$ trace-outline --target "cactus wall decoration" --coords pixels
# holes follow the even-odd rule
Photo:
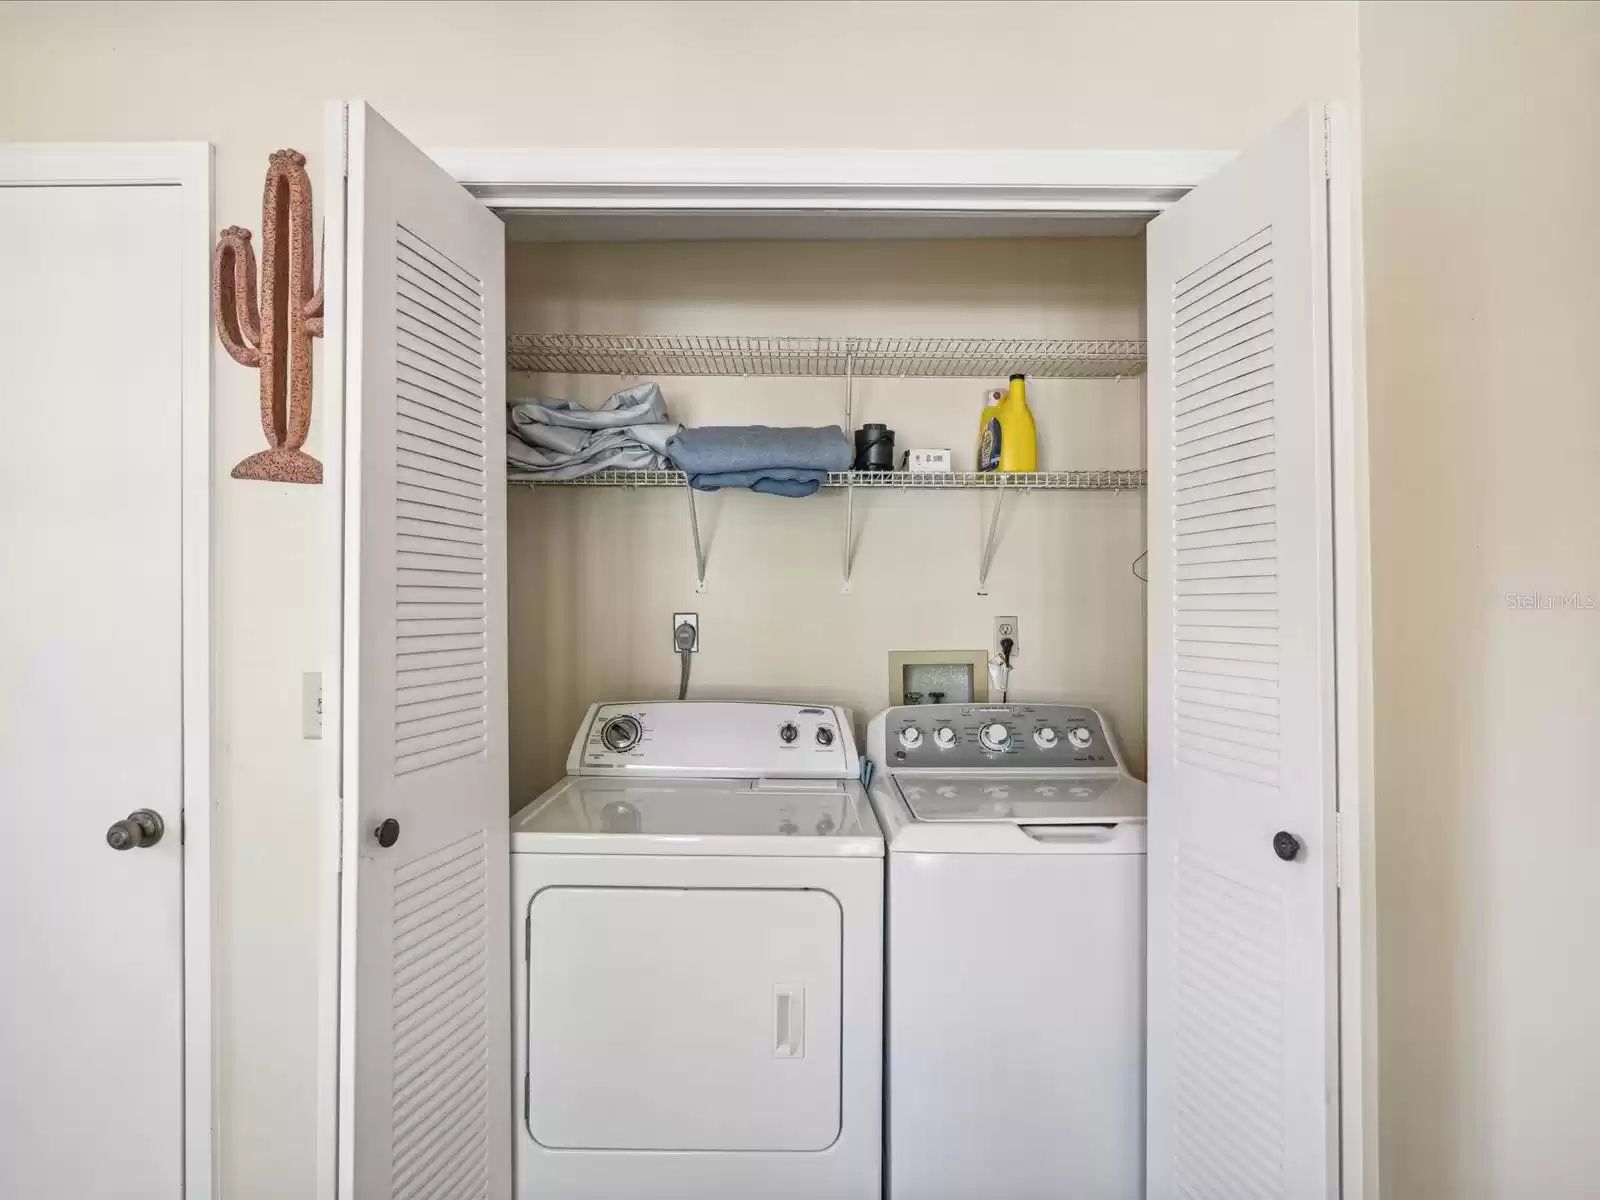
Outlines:
[[[279,150],[270,155],[263,198],[261,283],[258,302],[257,265],[249,231],[232,225],[220,233],[212,261],[212,305],[218,338],[233,360],[259,371],[261,423],[269,448],[243,459],[232,471],[233,478],[314,484],[323,482],[323,464],[302,450],[309,431],[312,402],[311,340],[323,333],[323,300],[320,287],[313,290],[312,197],[303,154],[293,150]]]

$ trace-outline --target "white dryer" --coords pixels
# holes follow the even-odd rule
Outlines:
[[[766,703],[681,702],[595,705],[571,746],[566,778],[512,818],[517,1198],[531,1200],[879,1197],[881,1190],[883,840],[864,792],[850,713],[840,708]]]
[[[870,791],[889,846],[886,1051],[888,1195],[896,1200],[962,1200],[990,1196],[1019,1200],[1139,1200],[1144,1196],[1145,786],[1127,773],[1104,718],[1092,708],[1053,704],[943,705],[891,708],[868,725],[868,752],[875,770]]]

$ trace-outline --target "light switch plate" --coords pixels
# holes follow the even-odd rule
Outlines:
[[[320,740],[323,735],[322,684],[322,672],[305,672],[302,677],[302,738],[309,740]]]

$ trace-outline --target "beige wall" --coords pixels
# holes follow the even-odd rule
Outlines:
[[[1600,1189],[1600,1032],[1600,879],[1590,855],[1600,840],[1600,610],[1565,608],[1560,596],[1576,592],[1600,604],[1600,223],[1600,8],[1588,4],[1364,6],[1361,19],[1375,641],[1379,866],[1382,1168],[1386,1195],[1404,1200],[1578,1200]],[[1507,593],[1554,596],[1552,609],[1516,609]]]
[[[1356,12],[1351,4],[976,4],[588,4],[0,4],[0,138],[196,140],[216,144],[216,221],[256,227],[265,156],[280,146],[301,147],[321,170],[322,102],[333,96],[363,95],[423,145],[1231,148],[1244,145],[1308,97],[1356,94]],[[299,673],[319,664],[318,617],[324,586],[315,562],[326,497],[317,490],[231,482],[227,469],[260,445],[253,377],[218,352],[216,365],[218,770],[223,1173],[228,1200],[310,1196],[313,1170],[317,898],[319,746],[299,740]]]
[[[860,491],[854,496],[855,560],[849,595],[840,594],[845,497],[838,493],[803,502],[737,493],[700,499],[699,517],[709,556],[707,592],[697,595],[688,511],[681,493],[543,489],[510,497],[512,767],[513,803],[520,804],[558,777],[585,706],[597,700],[671,697],[679,679],[669,620],[674,610],[699,612],[702,638],[690,693],[697,698],[771,697],[848,704],[862,723],[885,704],[888,650],[987,650],[995,615],[1015,615],[1023,635],[1011,699],[1075,699],[1101,706],[1141,775],[1144,756],[1142,588],[1130,569],[1144,542],[1141,494],[1038,492],[1006,501],[986,597],[976,595],[979,555],[995,500],[990,495]],[[1057,240],[662,243],[514,246],[507,265],[511,331],[724,334],[1141,337],[1144,325],[1143,238]],[[1033,380],[1029,390],[1043,469],[1142,466],[1140,380]],[[865,379],[854,386],[853,425],[880,421],[896,431],[896,446],[950,446],[958,469],[971,470],[983,391],[1005,380]],[[840,379],[661,379],[671,415],[686,423],[839,424],[845,395]],[[627,382],[608,377],[511,376],[513,397],[561,396],[596,403]]]

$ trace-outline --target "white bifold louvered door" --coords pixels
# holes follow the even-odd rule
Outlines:
[[[504,509],[504,236],[501,222],[364,104],[350,102],[341,113],[347,149],[344,211],[329,213],[331,251],[343,246],[343,276],[328,275],[329,357],[342,356],[344,544],[341,705],[344,838],[341,936],[339,1194],[353,1200],[505,1200],[510,1194],[509,891]],[[323,194],[323,211],[337,208],[337,197]]]
[[[1148,228],[1150,518],[1148,1195],[1156,1200],[1309,1200],[1339,1193],[1339,1042],[1336,865],[1334,506],[1331,431],[1329,240],[1325,115],[1320,106],[1282,126],[1154,221]]]

